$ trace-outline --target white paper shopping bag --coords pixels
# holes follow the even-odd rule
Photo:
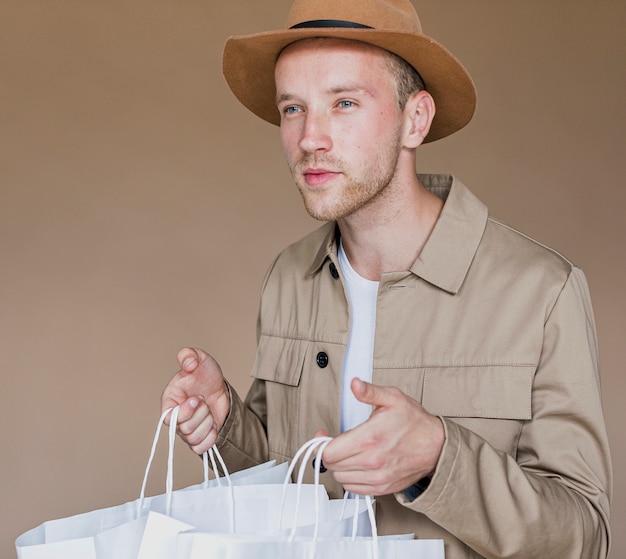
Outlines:
[[[145,498],[145,485],[165,413],[159,421],[139,498],[121,505],[100,509],[64,518],[48,521],[18,537],[15,542],[18,559],[135,559],[142,540],[151,498]]]
[[[47,521],[19,536],[15,542],[18,559],[135,559],[142,544],[152,501],[157,497],[146,497],[145,493],[148,475],[154,458],[162,424],[167,413],[174,413],[174,410],[168,410],[160,418],[154,438],[139,498],[121,505],[96,510],[64,518]],[[166,481],[166,491],[176,503],[184,502],[184,498],[177,498],[179,493],[192,493],[200,490],[204,491],[203,498],[206,504],[210,490],[225,484],[224,480],[218,478],[208,480],[208,455],[203,456],[204,472],[204,481],[200,484],[173,491],[173,453],[175,437],[175,419],[173,419],[168,439],[168,477]],[[273,461],[231,475],[230,484],[234,486],[241,484],[259,483],[270,484],[282,484],[289,464],[276,465]],[[153,537],[148,532],[147,539]],[[192,500],[201,498],[196,495]]]
[[[364,518],[356,498],[352,515],[350,536],[346,537],[345,506],[334,523],[343,527],[333,532],[331,528],[325,534],[321,528],[324,522],[332,524],[333,520],[330,515],[331,505],[326,506],[323,513],[317,508],[313,525],[299,524],[298,517],[301,513],[301,496],[296,492],[302,481],[303,471],[301,466],[294,494],[285,497],[281,509],[288,503],[294,512],[292,530],[277,532],[258,532],[254,534],[221,534],[195,531],[179,532],[176,559],[312,559],[318,557],[328,559],[444,559],[444,545],[442,540],[416,540],[411,533],[379,537],[377,533],[372,498],[364,497],[371,535],[360,537],[358,527],[359,519]],[[299,450],[290,467],[290,473],[297,459],[305,452],[303,463],[308,462],[312,449],[317,448],[315,462],[315,485],[319,484],[319,467],[323,450],[331,439],[325,437],[311,440]]]
[[[24,539],[22,544],[26,550],[17,549],[18,558],[23,559],[91,559],[97,559],[95,544],[93,538],[76,538],[72,540],[49,543],[36,543],[30,544],[29,539]]]
[[[144,500],[144,511],[140,510],[140,499],[120,506],[101,509],[56,520],[48,521],[37,527],[23,534],[16,539],[16,548],[18,559],[117,559],[115,555],[107,555],[97,554],[95,536],[112,528],[127,524],[131,524],[120,537],[119,545],[132,545],[132,540],[137,539],[136,531],[142,529],[141,523],[135,521],[148,511],[149,500]]]
[[[218,534],[184,532],[179,535],[179,542],[175,559],[343,559],[445,559],[443,540],[416,540],[411,534],[394,536],[385,536],[374,538],[297,538],[291,541],[287,538]]]
[[[176,542],[178,534],[185,531],[193,528],[192,526],[157,513],[151,512],[147,516],[146,524],[142,540],[138,551],[136,555],[136,559],[170,559],[176,554]]]
[[[297,485],[289,483],[286,488],[278,484],[272,484],[214,487],[208,492],[203,489],[174,493],[168,503],[168,495],[161,495],[153,498],[150,503],[150,510],[154,511],[195,526],[199,530],[221,533],[241,533],[274,532],[291,527],[295,513]],[[314,524],[316,507],[324,519],[328,514],[329,497],[324,488],[307,485],[300,488],[300,498],[306,505],[301,512],[298,519],[299,525]],[[281,521],[281,507],[284,493],[286,497]]]
[[[137,555],[141,545],[148,518],[147,514],[99,532],[93,536],[97,559],[113,557],[117,559],[137,559]]]
[[[326,491],[319,482],[319,463],[314,484],[303,484],[304,468],[316,447],[311,446],[303,449],[294,458],[281,485],[256,485],[222,488],[211,493],[210,505],[217,508],[214,512],[203,510],[207,521],[197,520],[200,512],[207,504],[201,493],[188,492],[183,495],[173,496],[167,514],[180,520],[193,519],[198,530],[179,533],[178,540],[177,557],[185,558],[192,553],[198,554],[206,551],[201,545],[211,548],[214,536],[219,543],[216,550],[223,541],[241,540],[256,542],[283,541],[301,534],[311,534],[317,537],[339,537],[346,534],[371,534],[369,512],[362,501],[356,499],[331,501]],[[299,457],[304,454],[298,476],[298,484],[291,484],[291,476]],[[151,501],[151,509],[157,510],[166,504],[165,495]],[[229,531],[224,523],[232,513],[234,519]],[[197,534],[207,534],[198,545],[193,543]],[[183,502],[177,503],[177,497],[183,498]],[[195,496],[199,497],[197,503],[192,502]],[[355,520],[360,517],[360,527]],[[254,546],[247,546],[252,553]],[[218,556],[212,550],[211,556]],[[220,536],[227,534],[226,540]]]

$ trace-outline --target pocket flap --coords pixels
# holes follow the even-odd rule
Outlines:
[[[531,404],[532,386],[535,368],[528,366],[488,366],[486,367],[451,367],[427,369],[425,373],[422,404],[432,414],[450,417],[479,417],[501,419],[530,420],[532,416]]]
[[[256,378],[292,386],[297,386],[300,382],[302,372],[308,344],[301,340],[262,335],[258,345],[255,363],[250,375]]]

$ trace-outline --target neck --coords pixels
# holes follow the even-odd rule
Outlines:
[[[338,221],[345,252],[352,266],[359,275],[374,281],[379,281],[383,273],[408,270],[417,258],[429,237],[441,212],[443,201],[425,189],[413,172],[409,180],[391,183],[380,196],[369,205]]]

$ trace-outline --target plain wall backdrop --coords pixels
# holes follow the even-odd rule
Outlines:
[[[246,392],[255,349],[255,324],[260,281],[276,252],[318,225],[304,212],[283,160],[277,129],[248,113],[231,95],[221,75],[221,49],[227,36],[280,28],[291,0],[1,0],[0,7],[0,403],[3,420],[0,432],[1,557],[14,557],[14,538],[46,520],[134,500],[138,495],[164,386],[176,369],[175,353],[186,344],[211,350],[239,391]],[[616,0],[414,0],[426,32],[447,46],[467,67],[477,83],[479,104],[474,120],[462,132],[418,150],[418,171],[454,173],[487,203],[493,215],[563,253],[586,271],[594,304],[601,351],[603,393],[615,474],[612,559],[626,557],[625,420],[623,358],[626,306],[623,283],[626,272],[625,167],[626,3]],[[179,444],[175,476],[178,487],[200,480],[200,461]],[[163,491],[163,456],[151,479],[150,492]]]

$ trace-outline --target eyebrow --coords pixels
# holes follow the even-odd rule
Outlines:
[[[288,101],[292,100],[294,97],[293,95],[285,93],[276,96],[276,103],[278,106],[281,102]]]
[[[325,92],[332,95],[348,93],[360,93],[368,96],[373,97],[372,92],[368,89],[360,85],[354,84],[345,84],[332,87]],[[292,100],[298,96],[292,94],[284,93],[276,96],[276,102],[277,105],[283,102]]]

